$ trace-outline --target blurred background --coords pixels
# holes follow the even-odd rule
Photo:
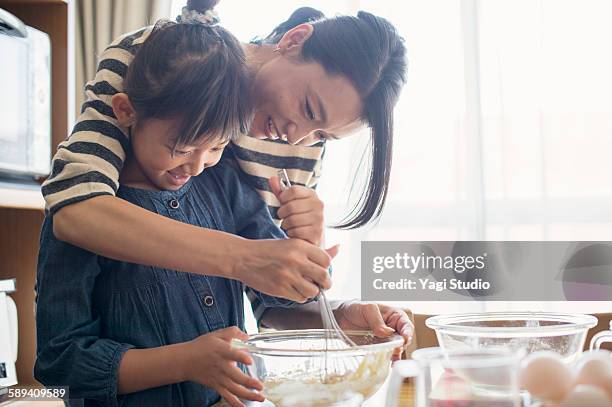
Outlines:
[[[352,231],[327,230],[328,245],[341,243],[341,251],[334,263],[334,284],[330,295],[335,298],[358,298],[360,294],[360,245],[362,240],[612,240],[612,159],[612,55],[609,51],[609,40],[612,36],[612,3],[605,0],[428,0],[320,0],[249,1],[221,0],[217,8],[222,24],[244,42],[267,34],[300,6],[312,6],[331,16],[365,10],[389,19],[405,39],[409,58],[408,82],[396,111],[392,182],[384,214],[376,226]],[[81,105],[83,82],[94,77],[95,57],[115,36],[163,17],[174,18],[185,4],[185,0],[127,1],[81,1],[76,4],[77,108]],[[329,143],[318,192],[326,204],[327,222],[331,225],[341,220],[356,198],[363,182],[363,165],[368,159],[368,133]],[[589,302],[512,303],[508,302],[411,302],[394,303],[421,313],[507,309],[609,311],[611,303]]]

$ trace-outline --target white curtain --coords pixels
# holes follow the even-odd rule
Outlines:
[[[114,39],[123,34],[153,23],[161,18],[170,16],[172,0],[75,0],[75,35],[76,93],[76,107],[78,115],[85,96],[83,90],[86,82],[94,78],[98,62],[98,56]]]
[[[612,55],[610,51],[612,3],[606,0],[343,0],[308,1],[300,0],[245,2],[222,0],[218,8],[223,25],[244,41],[267,33],[299,6],[309,5],[331,15],[366,10],[391,20],[405,39],[409,57],[408,81],[396,111],[396,125],[394,167],[387,206],[380,222],[372,228],[346,232],[328,230],[328,244],[341,243],[341,252],[334,262],[334,284],[331,295],[337,298],[359,297],[360,247],[361,240],[612,240],[612,114]],[[328,222],[338,221],[347,210],[347,196],[368,135],[364,134],[329,144],[319,191],[326,204]],[[516,308],[609,311],[610,303],[407,303],[400,304],[419,312],[440,312],[473,309]],[[179,0],[173,2],[175,13],[184,2]]]

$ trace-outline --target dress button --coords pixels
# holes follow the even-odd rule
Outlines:
[[[214,300],[213,296],[209,295],[208,295],[203,298],[204,305],[207,307],[212,307],[214,304]]]
[[[179,201],[176,199],[171,199],[168,203],[169,207],[173,209],[178,209],[180,205]]]

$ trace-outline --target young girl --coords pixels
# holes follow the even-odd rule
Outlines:
[[[251,364],[250,356],[230,347],[231,338],[244,339],[243,297],[244,285],[239,281],[212,275],[194,274],[107,259],[55,239],[52,218],[48,216],[42,230],[37,280],[37,357],[34,377],[45,385],[69,386],[71,398],[85,399],[85,405],[164,406],[209,406],[223,397],[232,405],[242,406],[238,398],[263,401],[263,397],[254,390],[263,388],[261,383],[242,372],[235,363]],[[125,92],[112,95],[112,116],[130,132],[130,145],[122,144],[129,153],[120,175],[121,185],[117,193],[118,197],[153,212],[187,224],[231,233],[252,239],[285,238],[284,234],[273,222],[265,204],[251,187],[241,181],[233,160],[221,158],[224,147],[247,128],[251,112],[246,96],[249,92],[244,54],[238,42],[225,30],[196,23],[160,23],[147,36],[129,67],[125,81]],[[253,292],[266,307],[291,307],[296,303]],[[327,276],[316,275],[323,285],[330,286]],[[79,148],[85,151],[93,147],[84,141]],[[111,151],[97,151],[101,155],[112,159]],[[118,137],[110,142],[126,143]],[[130,233],[130,225],[125,225],[124,233]]]

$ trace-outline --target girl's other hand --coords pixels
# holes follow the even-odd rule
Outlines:
[[[183,363],[187,380],[193,381],[216,390],[226,402],[233,407],[245,407],[240,399],[263,402],[265,398],[257,391],[263,390],[263,384],[258,380],[249,376],[237,367],[237,362],[249,365],[253,363],[252,358],[245,352],[231,347],[231,340],[235,338],[242,340],[248,340],[248,335],[234,326],[206,334],[186,343]]]

